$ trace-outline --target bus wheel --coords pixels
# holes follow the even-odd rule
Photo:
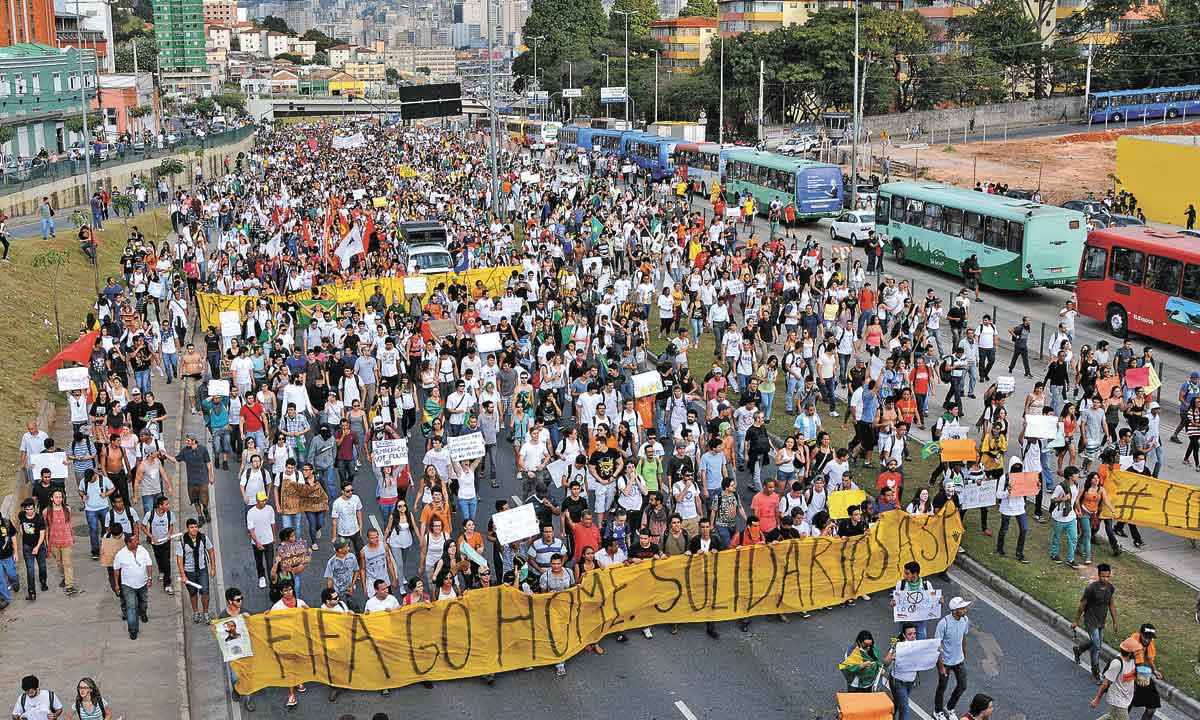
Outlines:
[[[905,248],[901,242],[895,241],[892,246],[893,255],[895,260],[901,264],[907,264]]]
[[[1111,122],[1118,123],[1123,122],[1124,116],[1119,111],[1111,116]]]
[[[1166,112],[1166,117],[1169,119],[1174,119],[1178,117],[1180,113],[1177,109],[1173,108],[1168,108]]]
[[[1107,327],[1112,335],[1119,338],[1124,338],[1127,334],[1127,315],[1124,309],[1119,305],[1113,304],[1108,307],[1106,318]]]

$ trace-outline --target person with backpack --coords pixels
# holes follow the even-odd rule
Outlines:
[[[143,530],[150,541],[158,570],[161,576],[163,591],[170,595],[174,595],[171,577],[171,537],[174,533],[175,529],[173,512],[169,509],[169,500],[166,496],[160,495],[155,499],[153,509],[146,513],[142,521]]]
[[[111,720],[113,715],[111,709],[105,702],[96,681],[90,677],[82,677],[78,683],[76,697],[72,706],[73,710],[69,720]]]
[[[1093,709],[1098,708],[1102,697],[1107,702],[1109,709],[1107,716],[1110,720],[1130,720],[1130,707],[1133,701],[1137,675],[1135,657],[1142,648],[1139,642],[1131,638],[1127,638],[1119,645],[1119,656],[1110,660],[1102,675],[1098,675],[1098,686],[1096,694],[1089,704]]]
[[[63,712],[63,705],[52,690],[41,690],[39,679],[34,675],[25,675],[22,680],[21,686],[22,692],[15,703],[12,714],[14,720],[58,720]]]
[[[895,594],[891,602],[891,607],[895,607],[897,603],[896,597],[902,593],[922,591],[928,593],[933,591],[933,587],[929,581],[922,578],[920,562],[914,561],[908,561],[902,569],[902,579],[898,581],[894,589]],[[904,636],[906,626],[912,625],[916,632],[914,639],[927,640],[927,621],[910,622],[906,621],[901,628],[901,635]]]
[[[182,536],[180,544],[176,546],[174,554],[179,574],[185,581],[192,610],[192,619],[194,623],[201,624],[209,621],[209,596],[210,580],[215,577],[216,557],[215,550],[211,542],[199,529],[199,521],[190,517],[186,522],[186,531]],[[199,612],[197,606],[198,595],[204,611]]]

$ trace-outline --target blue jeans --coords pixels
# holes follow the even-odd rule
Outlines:
[[[1082,530],[1079,534],[1078,546],[1079,552],[1083,559],[1089,562],[1092,560],[1092,547],[1091,540],[1092,536],[1091,527],[1091,516],[1085,510],[1081,513],[1080,518],[1077,522],[1082,523]]]
[[[741,431],[735,431],[735,456],[737,465],[741,466],[745,466],[745,439],[746,433]]]
[[[315,472],[323,481],[329,498],[335,498],[340,495],[340,491],[338,477],[335,466],[321,469],[316,469]]]
[[[230,434],[229,425],[211,429],[214,461],[219,460],[222,455],[227,455],[232,453],[232,449],[230,441]],[[264,449],[260,447],[260,450]]]
[[[786,380],[785,410],[789,414],[798,413],[804,408],[797,408],[794,401],[797,393],[799,393],[803,385],[802,380],[789,374]]]
[[[736,529],[718,525],[715,528],[716,533],[721,539],[724,547],[729,547],[729,545]]]
[[[1049,551],[1051,558],[1060,558],[1069,563],[1074,563],[1078,536],[1078,527],[1076,521],[1063,522],[1054,520]],[[1060,555],[1060,538],[1065,538],[1066,544],[1066,557]]]
[[[773,407],[774,392],[762,392],[761,395],[762,401],[762,405],[761,409],[763,413],[765,420],[770,421]]]
[[[1089,651],[1090,666],[1093,673],[1099,673],[1100,667],[1103,627],[1084,629],[1087,634],[1088,640],[1076,646],[1079,651]]]
[[[32,548],[22,545],[22,551],[26,572],[27,586],[31,592],[35,587],[34,566],[37,565],[38,571],[37,580],[44,586],[47,580],[47,548],[44,543],[36,554],[32,553]]]
[[[89,510],[85,510],[85,515],[89,529],[89,536],[91,552],[92,555],[98,555],[100,550],[100,519],[104,511],[100,510],[95,511]]]
[[[6,593],[10,587],[19,590],[20,586],[20,581],[15,564],[15,555],[8,558],[0,559],[0,583]]]
[[[737,388],[739,392],[743,393],[747,390],[751,375],[745,374],[736,374],[737,384]]]
[[[121,584],[121,595],[122,603],[125,607],[125,612],[128,631],[132,634],[138,633],[140,629],[140,616],[148,614],[148,590],[150,582],[140,588],[134,588]]]
[[[162,353],[164,369],[167,382],[171,382],[178,373],[178,354],[174,353]]]
[[[151,371],[149,369],[135,372],[135,382],[142,395],[144,396],[151,391]]]
[[[475,519],[478,502],[478,498],[464,499],[460,497],[457,502],[462,522],[468,519]]]
[[[307,519],[310,539],[310,544],[317,544],[317,535],[323,529],[325,512],[311,512],[305,511],[305,515]]]
[[[281,528],[290,528],[294,530],[299,530],[301,523],[301,515],[298,513],[294,514],[281,514],[280,519]]]
[[[5,566],[11,566],[12,577],[15,579],[15,566],[13,566],[12,557],[6,559],[0,560],[0,601],[7,603],[12,602],[12,595],[9,588],[9,583],[7,575],[9,568]]]
[[[154,503],[158,496],[157,494],[141,495],[142,513],[143,517],[154,509]]]
[[[697,340],[701,337],[702,327],[702,319],[691,319],[690,323],[691,327],[692,335],[693,340]]]
[[[893,677],[890,680],[893,692],[897,720],[909,720],[909,697],[912,690],[915,685],[915,681],[905,681],[899,680]]]
[[[40,222],[42,236],[44,240],[49,236],[55,234],[55,224],[53,218],[42,218]]]

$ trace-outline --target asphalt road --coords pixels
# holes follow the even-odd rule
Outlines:
[[[549,666],[504,674],[490,688],[478,679],[438,683],[431,691],[418,684],[395,691],[386,699],[373,692],[346,692],[331,706],[326,687],[310,684],[296,709],[285,708],[286,690],[273,688],[256,694],[257,717],[325,720],[346,715],[364,720],[383,710],[395,718],[417,713],[426,718],[488,717],[520,719],[539,717],[718,718],[750,712],[759,717],[831,718],[835,693],[844,682],[835,666],[859,629],[870,629],[880,641],[896,629],[884,593],[869,601],[815,613],[810,620],[795,618],[787,625],[773,618],[755,618],[749,632],[741,633],[735,623],[722,623],[720,640],[709,639],[700,624],[682,626],[675,637],[661,625],[650,640],[634,632],[623,645],[607,637],[603,657],[585,652],[567,662],[568,676],[558,679]],[[1061,720],[1093,720],[1098,714],[1086,705],[1094,688],[1084,667],[1073,667],[1064,643],[1052,639],[1019,611],[1003,605],[974,586],[934,581],[947,597],[983,598],[971,610],[974,631],[969,642],[969,686],[958,710],[963,711],[975,692],[986,692],[997,699],[997,720],[1055,717]],[[220,471],[213,495],[218,524],[205,529],[217,539],[222,575],[213,599],[228,585],[241,588],[247,600],[245,609],[256,613],[269,607],[265,590],[258,589],[252,551],[244,533],[244,513],[233,473]],[[191,676],[209,678],[192,692],[192,704],[204,718],[228,717],[219,676],[212,672],[221,663],[206,627],[187,624]],[[498,453],[502,486],[498,491],[482,483],[479,524],[484,527],[494,501],[518,491],[510,448]],[[303,598],[312,605],[318,604],[323,565],[332,551],[327,535],[303,579]],[[914,696],[914,718],[930,717],[936,680],[933,671],[925,673]],[[355,489],[369,509],[373,504],[374,482],[366,469],[358,473]],[[418,434],[410,439],[410,456],[417,465],[423,444]],[[188,416],[188,430],[196,429],[200,421]],[[415,571],[415,558],[406,559],[409,575]],[[1046,705],[1048,698],[1055,698],[1052,712]]]

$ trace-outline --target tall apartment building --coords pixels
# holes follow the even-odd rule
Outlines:
[[[718,29],[718,19],[699,17],[664,19],[651,23],[650,30],[653,38],[662,43],[660,69],[666,72],[694,72],[705,62],[709,54],[710,44]]]
[[[208,67],[204,26],[204,0],[155,0],[153,9],[155,33],[158,50],[158,63],[164,85],[168,85],[189,93],[211,93],[213,88],[212,76]]]
[[[801,25],[806,23],[810,14],[817,11],[819,3],[788,0],[719,0],[719,32],[727,37],[744,32],[768,32],[789,25]]]
[[[54,4],[53,0],[0,0],[0,46],[8,46],[20,43],[35,43],[51,46],[57,45],[56,36]]]
[[[302,35],[316,26],[316,22],[311,0],[288,0],[285,4],[284,20],[289,28],[298,35]]]

